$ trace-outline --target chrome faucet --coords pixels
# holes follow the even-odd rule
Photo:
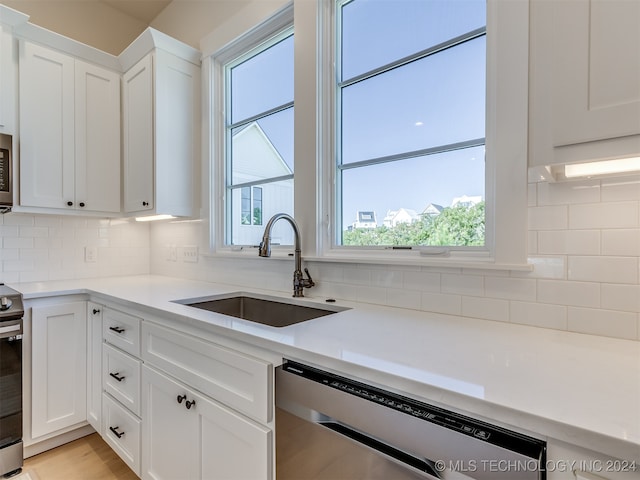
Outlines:
[[[308,277],[304,279],[301,268],[301,246],[299,229],[293,217],[285,213],[277,213],[268,222],[265,228],[262,241],[260,244],[258,253],[260,257],[270,257],[271,253],[271,231],[273,226],[278,220],[283,219],[287,220],[293,228],[295,236],[295,250],[294,254],[295,268],[293,275],[293,297],[304,297],[303,288],[312,288],[315,284],[312,279],[307,268],[303,269]]]

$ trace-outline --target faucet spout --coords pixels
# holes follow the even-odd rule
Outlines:
[[[307,269],[305,268],[307,278],[303,277],[301,263],[301,249],[300,232],[297,224],[293,217],[285,213],[278,213],[271,217],[267,224],[260,244],[258,253],[260,257],[269,257],[271,254],[271,231],[274,225],[278,220],[283,219],[287,221],[292,226],[295,237],[295,248],[294,253],[295,269],[293,275],[293,281],[294,297],[304,297],[303,288],[312,288],[315,284],[311,278]]]

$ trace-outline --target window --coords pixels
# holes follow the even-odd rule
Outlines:
[[[262,225],[262,187],[241,187],[241,216],[240,225]]]
[[[484,246],[486,39],[486,0],[428,0],[419,2],[390,0],[340,0],[337,5],[337,13],[336,160],[336,244],[347,246]],[[379,221],[373,229],[369,224],[353,228],[357,213],[372,210]],[[438,210],[428,209],[432,204],[442,208]],[[461,196],[469,200],[464,203],[458,200]]]
[[[264,218],[280,212],[293,214],[293,42],[292,29],[287,29],[238,53],[224,64],[225,132],[225,244],[230,245],[258,245],[263,233],[262,227]],[[293,244],[293,234],[282,225],[275,229],[272,238],[274,243]]]
[[[238,30],[210,45],[213,85],[212,128],[212,226],[216,251],[254,256],[255,251],[233,247],[258,244],[263,229],[252,222],[257,202],[253,187],[261,187],[263,223],[280,209],[294,215],[302,231],[304,258],[331,261],[460,266],[526,269],[527,247],[527,209],[528,1],[478,0],[294,0],[248,33],[241,34],[248,22],[238,22]],[[467,231],[478,235],[463,237],[459,231],[441,227],[439,236],[415,237],[415,226],[443,224],[446,217],[470,213],[474,223]],[[266,155],[241,155],[257,145],[262,135],[263,153],[276,151],[283,162],[275,172],[264,173]],[[281,69],[268,57],[286,44],[288,67]],[[293,22],[295,5],[295,49],[291,29],[268,27],[274,18]],[[289,225],[277,223],[283,230],[273,243],[292,244]],[[411,235],[380,239],[379,230],[407,230]],[[287,209],[277,207],[280,195],[288,199]],[[252,234],[246,238],[236,235],[244,229]],[[279,74],[286,82],[272,82]],[[295,180],[293,174],[293,151],[295,155]],[[252,63],[270,68],[251,68]],[[288,95],[281,95],[286,83]]]

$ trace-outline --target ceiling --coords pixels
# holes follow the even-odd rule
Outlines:
[[[87,1],[93,1],[105,4],[115,9],[148,25],[166,6],[170,4],[172,0],[84,0]]]

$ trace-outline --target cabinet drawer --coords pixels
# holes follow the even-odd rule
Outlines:
[[[140,361],[137,359],[126,354],[107,344],[103,344],[103,389],[119,401],[127,408],[137,415],[140,416]]]
[[[270,422],[272,414],[272,396],[273,370],[271,363],[197,338],[145,322],[142,328],[143,334],[142,359],[171,374],[190,386],[238,411],[242,412],[263,422]]]
[[[140,327],[141,319],[137,317],[115,310],[105,307],[103,315],[103,338],[109,343],[136,357],[140,357]]]
[[[141,421],[109,396],[106,392],[103,396],[103,438],[136,474],[140,476]]]

